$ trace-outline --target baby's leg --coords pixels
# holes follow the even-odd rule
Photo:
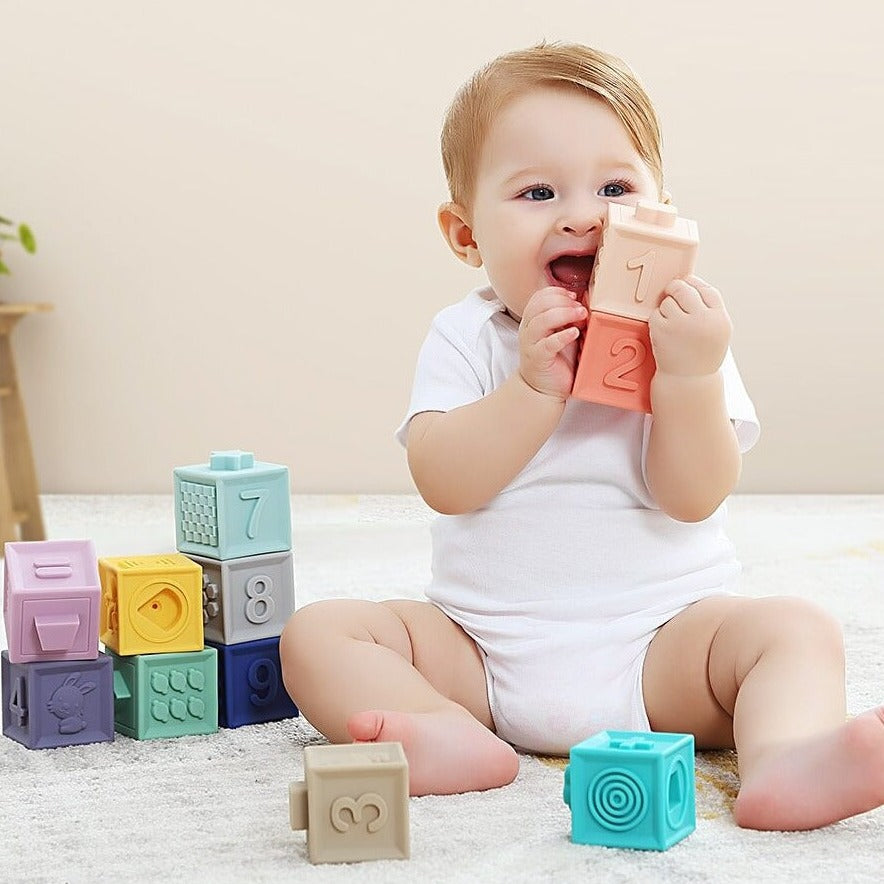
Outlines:
[[[352,600],[334,600],[307,605],[290,618],[281,637],[280,647],[284,684],[305,717],[332,742],[400,741],[408,758],[411,795],[446,794],[492,788],[512,782],[518,771],[518,757],[512,748],[493,734],[482,660],[474,641],[435,606],[422,602],[401,601],[381,603]]]
[[[696,603],[661,628],[648,651],[643,678],[648,715],[654,729],[694,732],[700,747],[736,745],[742,786],[734,810],[738,824],[747,828],[785,830],[816,828],[884,805],[884,706],[845,723],[844,662],[840,628],[820,609],[795,598],[736,599],[716,598]]]

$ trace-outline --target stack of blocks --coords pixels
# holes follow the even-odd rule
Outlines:
[[[283,686],[279,653],[279,638],[283,627],[294,610],[294,576],[291,546],[291,515],[289,475],[287,467],[255,461],[253,453],[241,451],[212,452],[208,463],[174,469],[174,486],[177,549],[202,573],[199,605],[207,648],[217,654],[219,723],[228,728],[297,716],[298,712]]]
[[[584,400],[647,413],[651,412],[650,385],[656,369],[648,328],[648,319],[664,298],[664,289],[672,280],[690,275],[694,268],[699,242],[696,222],[679,216],[674,206],[640,200],[636,206],[611,203],[592,271],[588,321],[572,392],[573,396]]]
[[[112,741],[114,737],[113,661],[98,650],[98,632],[100,589],[95,551],[91,540],[71,541],[10,542],[5,545],[4,614],[8,651],[2,651],[2,734],[33,749]]]
[[[152,739],[214,733],[218,728],[216,651],[204,647],[201,603],[202,581],[200,568],[182,554],[100,558],[99,569],[102,591],[100,638],[113,662],[116,731],[136,739]]]

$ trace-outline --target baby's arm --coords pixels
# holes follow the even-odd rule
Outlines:
[[[695,275],[685,280],[676,280],[666,288],[667,296],[648,322],[658,370],[651,383],[652,422],[646,460],[646,471],[650,490],[660,508],[674,518],[683,521],[699,521],[709,516],[735,487],[741,468],[741,456],[736,436],[726,409],[722,376],[719,369],[729,346],[731,323],[718,291]]]
[[[447,412],[422,412],[410,421],[407,441],[408,461],[412,476],[424,500],[439,513],[463,514],[481,508],[510,483],[539,450],[558,424],[573,382],[579,325],[586,323],[586,311],[566,290],[548,287],[534,294],[526,306],[519,327],[520,368],[501,385],[479,400]]]

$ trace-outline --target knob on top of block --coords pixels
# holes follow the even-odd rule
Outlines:
[[[254,467],[255,459],[253,453],[239,450],[230,450],[228,451],[215,451],[211,452],[209,465],[212,470],[234,471],[246,469]]]
[[[638,221],[664,227],[674,227],[678,216],[677,210],[674,206],[650,201],[639,201],[636,206],[635,219]]]

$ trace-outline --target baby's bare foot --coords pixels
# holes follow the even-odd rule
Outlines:
[[[734,810],[736,822],[742,827],[766,830],[801,830],[817,828],[884,805],[884,705],[856,717],[835,731],[774,754],[758,763],[750,778],[744,779]]]
[[[349,732],[356,742],[399,741],[402,745],[409,763],[410,794],[414,796],[433,794],[449,794],[490,789],[508,784],[516,777],[519,767],[518,758],[514,750],[464,710],[453,707],[432,712],[410,713],[371,710],[353,715],[346,724]]]

